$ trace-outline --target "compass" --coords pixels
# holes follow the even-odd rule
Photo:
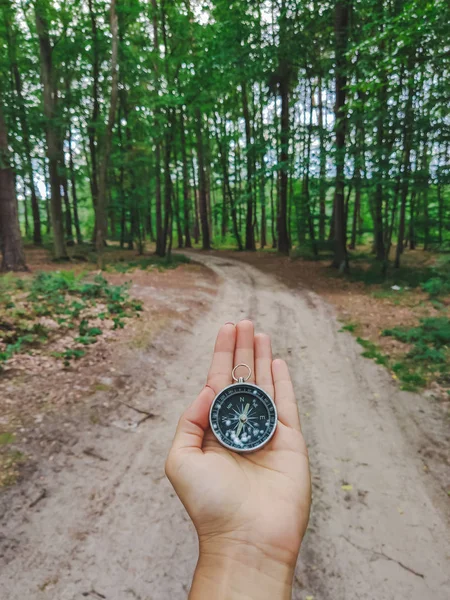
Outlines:
[[[277,424],[277,413],[274,401],[266,392],[256,385],[247,382],[251,375],[251,369],[245,364],[239,364],[232,370],[232,376],[235,383],[221,390],[212,403],[210,414],[210,425],[215,436],[222,445],[236,452],[253,452],[263,447],[271,439],[275,432]],[[235,373],[239,367],[244,367],[249,370],[247,376],[236,378]]]

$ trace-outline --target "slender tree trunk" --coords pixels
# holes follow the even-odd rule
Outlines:
[[[318,76],[318,117],[319,139],[320,148],[319,159],[320,164],[319,171],[319,238],[322,242],[325,238],[326,204],[326,155],[325,132],[323,116],[322,81],[321,75]]]
[[[11,0],[7,0],[4,6],[4,17],[6,38],[8,45],[10,64],[17,101],[17,110],[21,129],[22,137],[28,181],[28,186],[30,191],[33,221],[33,243],[37,245],[42,245],[41,223],[38,199],[35,186],[30,137],[28,122],[23,94],[23,89],[21,76],[17,62],[17,45],[16,32],[13,22],[13,14],[14,9],[11,3]],[[26,224],[28,221],[28,216],[26,211]]]
[[[59,157],[60,138],[56,123],[56,112],[55,108],[56,96],[52,59],[52,47],[49,35],[49,28],[46,18],[46,7],[41,0],[37,0],[35,4],[35,12],[36,28],[39,40],[41,71],[41,77],[43,88],[43,102],[46,121],[46,148],[49,167],[49,175],[51,190],[51,206],[52,226],[54,242],[54,258],[59,259],[67,259],[67,253],[64,238],[63,217],[60,186],[59,167],[58,163]]]
[[[249,108],[248,102],[247,85],[244,81],[241,84],[242,99],[243,113],[245,125],[246,149],[247,178],[246,185],[247,206],[246,221],[245,250],[255,250],[254,225],[254,211],[253,188],[253,158],[254,154],[252,144],[252,133]]]
[[[400,260],[404,247],[405,224],[406,216],[406,209],[410,172],[410,159],[412,144],[413,108],[414,84],[412,70],[415,62],[414,55],[411,55],[408,61],[409,82],[408,83],[408,96],[406,101],[403,131],[403,159],[401,183],[401,194],[400,217],[398,237],[396,250],[395,267],[400,268]]]
[[[97,141],[97,130],[99,123],[100,108],[99,93],[100,54],[98,30],[96,14],[94,8],[95,0],[88,0],[88,5],[91,24],[92,46],[92,110],[90,122],[88,124],[89,149],[91,162],[90,184],[92,200],[95,214],[95,221],[97,221],[97,207],[99,179],[98,168]],[[94,230],[94,239],[97,231],[97,223],[95,223]]]
[[[280,153],[279,157],[280,167],[279,175],[280,181],[280,188],[278,214],[277,222],[278,244],[278,250],[284,254],[288,255],[291,247],[288,231],[288,225],[287,221],[288,211],[288,186],[289,164],[289,136],[290,132],[289,111],[289,86],[287,81],[283,80],[279,84],[281,98],[280,143]]]
[[[155,194],[156,216],[156,248],[155,253],[160,256],[165,256],[165,243],[163,225],[162,205],[161,182],[161,144],[160,135],[158,131],[155,146]],[[151,0],[153,13],[152,17],[153,33],[153,43],[155,51],[159,55],[158,17],[158,9],[157,0]],[[158,107],[155,111],[155,120],[158,127],[161,114],[161,111]],[[157,83],[159,80],[158,74],[159,68],[157,61],[155,61],[154,68]]]
[[[69,162],[70,175],[72,198],[73,210],[74,222],[76,234],[77,244],[82,244],[82,237],[79,218],[78,209],[78,203],[76,187],[76,181],[74,163],[73,159],[72,138],[72,134],[71,125],[69,121],[68,134]]]
[[[334,238],[334,253],[333,266],[344,272],[348,270],[348,259],[346,241],[345,198],[344,200],[345,177],[344,173],[346,146],[346,104],[347,64],[346,55],[349,33],[350,0],[337,0],[335,7],[335,82],[336,98],[335,109],[336,123],[335,128],[336,142],[336,171],[334,205],[334,221],[335,225]]]
[[[8,146],[8,134],[6,125],[3,114],[3,109],[0,98],[0,249],[2,256],[1,271],[24,271],[28,270],[26,266],[21,237],[17,207],[13,170],[11,170]]]
[[[195,108],[195,119],[197,143],[198,176],[199,184],[199,207],[201,227],[202,237],[202,250],[208,250],[211,248],[210,239],[210,235],[208,223],[207,198],[206,181],[204,158],[204,152],[202,126],[202,118],[200,108]]]
[[[113,127],[115,121],[118,96],[118,69],[117,65],[118,59],[118,21],[116,11],[116,0],[111,0],[110,9],[111,51],[111,78],[112,76],[110,99],[107,124],[103,142],[103,156],[100,164],[98,193],[97,212],[96,249],[97,250],[99,266],[102,268],[103,256],[103,249],[106,241],[107,229],[107,179],[109,160],[111,151]]]
[[[184,231],[185,243],[185,248],[191,248],[192,246],[190,231],[190,190],[187,155],[185,130],[184,107],[180,107],[180,138],[182,162],[183,192]]]
[[[415,220],[416,192],[415,186],[411,191],[410,204],[410,208],[409,231],[409,246],[412,251],[416,248]],[[414,187],[414,182],[413,185]]]
[[[199,194],[198,189],[196,178],[196,171],[194,163],[194,156],[192,159],[192,168],[193,186],[194,208],[194,220],[193,231],[194,243],[197,244],[199,243],[200,234],[200,230],[198,198]]]
[[[234,235],[238,246],[239,251],[243,251],[243,247],[238,225],[237,215],[235,202],[232,189],[230,184],[228,158],[228,149],[227,147],[220,137],[217,124],[215,128],[216,134],[216,138],[222,170],[223,186],[225,197],[225,202],[228,195],[228,202],[229,200]],[[226,131],[222,131],[223,137],[224,137]]]
[[[51,224],[52,226],[51,219],[50,198],[51,194],[50,187],[48,171],[46,160],[46,157],[44,157],[43,162],[43,167],[42,169],[44,178],[45,196],[46,221],[46,233],[49,234],[51,233]]]
[[[178,166],[177,163],[176,148],[174,148],[175,158],[174,156],[175,172],[176,182],[173,197],[174,195],[174,208],[175,218],[177,231],[177,235],[178,249],[183,248],[183,231],[181,221],[180,201],[179,186]]]
[[[307,139],[304,172],[302,184],[302,194],[303,204],[306,210],[307,219],[310,239],[312,249],[315,256],[319,255],[316,242],[313,217],[311,207],[310,196],[309,181],[310,173],[311,145],[313,122],[313,90],[312,81],[310,81],[310,103],[309,118]]]
[[[442,156],[443,159],[441,164],[438,164],[437,175],[437,189],[438,211],[438,235],[439,245],[443,244],[444,217],[445,213],[443,187],[442,176],[444,167],[448,154],[448,147],[449,145],[448,140],[443,147]]]
[[[349,248],[353,250],[356,248],[357,236],[359,228],[361,211],[362,176],[362,172],[364,167],[364,137],[363,114],[363,108],[362,107],[358,109],[355,127],[356,127],[356,139],[354,177],[355,197],[353,211],[352,227],[351,240]],[[358,93],[358,99],[363,103],[363,97],[361,93]]]
[[[276,230],[276,212],[274,198],[274,189],[275,175],[272,171],[270,178],[270,198],[271,220],[271,225],[272,245],[273,250],[277,247]]]
[[[381,65],[381,80],[378,93],[378,112],[376,138],[376,153],[377,157],[376,174],[376,185],[374,207],[374,242],[376,258],[384,263],[384,270],[386,270],[389,258],[389,254],[386,250],[384,239],[383,210],[384,178],[387,171],[386,164],[385,133],[384,123],[387,104],[387,76],[384,67]],[[378,6],[379,8],[380,22],[383,30],[384,8],[384,0],[379,0]],[[379,52],[380,61],[385,57],[385,42],[383,36],[380,43]]]
[[[65,163],[64,158],[64,152],[62,147],[61,150],[61,157],[60,161],[61,169],[60,180],[61,186],[63,193],[64,209],[65,231],[66,239],[68,245],[73,245],[73,228],[72,215],[69,197],[68,188],[67,172]]]

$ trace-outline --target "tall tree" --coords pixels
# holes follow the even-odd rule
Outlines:
[[[99,171],[99,177],[98,196],[96,218],[96,249],[99,256],[99,263],[102,267],[102,259],[104,244],[106,243],[107,229],[107,215],[106,211],[107,203],[107,179],[109,160],[111,151],[113,128],[115,120],[118,97],[118,70],[117,66],[118,62],[118,20],[116,10],[116,0],[111,0],[110,7],[111,53],[111,90],[107,124],[103,142],[103,156]]]
[[[43,90],[43,105],[45,118],[46,142],[46,148],[48,163],[51,194],[51,201],[50,205],[52,222],[54,254],[56,259],[67,259],[67,253],[65,244],[62,205],[59,168],[60,149],[61,145],[60,132],[57,122],[56,103],[57,94],[56,85],[56,78],[53,67],[53,46],[50,38],[48,16],[48,5],[45,0],[35,0],[35,16],[36,28],[39,39],[41,74]]]
[[[10,162],[10,158],[8,144],[8,132],[3,112],[2,99],[0,96],[0,249],[2,256],[1,271],[23,271],[27,270],[22,244],[18,217],[17,204],[15,189],[14,174]]]
[[[336,170],[334,204],[334,254],[333,265],[341,271],[348,271],[348,258],[346,244],[346,222],[344,192],[345,182],[346,127],[346,96],[347,74],[347,62],[346,53],[348,45],[349,31],[350,0],[337,0],[335,7],[335,117]]]

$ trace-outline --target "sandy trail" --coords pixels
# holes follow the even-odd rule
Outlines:
[[[109,457],[106,463],[81,454],[55,476],[45,497],[19,527],[25,541],[0,573],[0,597],[10,600],[105,598],[109,600],[180,600],[186,598],[197,554],[195,533],[163,473],[164,462],[179,413],[202,388],[217,328],[226,321],[251,317],[258,328],[272,335],[274,351],[289,362],[297,391],[305,435],[310,449],[314,486],[314,499],[311,523],[298,566],[293,599],[298,600],[311,596],[316,600],[443,600],[449,598],[449,527],[443,494],[425,471],[410,438],[420,434],[407,403],[423,403],[424,399],[398,391],[385,370],[360,356],[360,348],[348,333],[340,333],[331,308],[317,296],[306,291],[295,292],[249,265],[214,256],[195,256],[220,275],[219,291],[209,312],[196,322],[191,331],[170,337],[174,352],[169,353],[151,397],[146,390],[155,386],[154,375],[146,366],[150,355],[140,351],[129,368],[141,388],[139,403],[158,415],[131,433],[110,426],[96,439],[81,439],[80,444],[93,444],[98,455]]]

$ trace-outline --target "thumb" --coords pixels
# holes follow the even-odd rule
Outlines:
[[[210,408],[215,396],[214,390],[210,387],[207,384],[193,403],[185,411],[180,418],[172,445],[171,451],[192,450],[201,450],[205,433],[209,425],[209,414]]]

